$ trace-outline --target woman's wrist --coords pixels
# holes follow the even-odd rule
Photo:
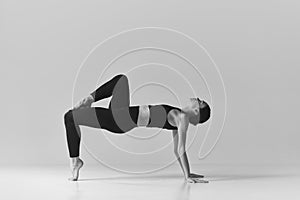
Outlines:
[[[190,174],[189,173],[185,173],[184,178],[185,176],[185,180],[186,179],[190,178]]]

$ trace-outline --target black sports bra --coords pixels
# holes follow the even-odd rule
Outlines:
[[[148,123],[147,127],[154,127],[166,129],[171,130],[177,130],[177,128],[176,126],[172,126],[168,121],[167,117],[170,110],[175,109],[176,109],[180,111],[182,110],[176,107],[164,104],[161,104],[157,105],[149,105],[150,115],[149,123]]]

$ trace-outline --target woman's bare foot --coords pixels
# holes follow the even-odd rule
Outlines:
[[[79,157],[76,157],[71,159],[71,163],[72,177],[69,178],[70,181],[77,181],[79,176],[79,171],[81,167],[82,167],[84,163]]]
[[[92,95],[89,95],[89,96],[83,99],[76,104],[73,108],[75,110],[82,108],[86,108],[91,107],[91,105],[94,101],[94,99]]]

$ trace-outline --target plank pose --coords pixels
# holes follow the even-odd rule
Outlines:
[[[65,126],[67,143],[69,152],[72,176],[69,180],[77,181],[79,176],[79,171],[84,163],[79,157],[81,133],[79,125],[104,129],[117,134],[123,134],[137,127],[156,127],[171,130],[172,132],[174,147],[174,152],[183,172],[185,180],[190,183],[205,182],[202,175],[191,173],[185,147],[187,132],[189,124],[196,125],[206,122],[210,117],[210,107],[205,101],[198,98],[189,98],[189,104],[181,109],[167,104],[149,105],[130,105],[130,96],[128,79],[126,75],[122,74],[118,74],[92,92],[78,103],[64,114],[64,122]],[[108,108],[100,107],[91,107],[92,103],[111,96],[111,99]]]

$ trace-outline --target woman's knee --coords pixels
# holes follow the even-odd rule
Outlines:
[[[126,77],[127,78],[126,74],[120,73],[115,76],[120,77]]]
[[[126,75],[122,75],[118,81],[118,83],[122,88],[126,89],[128,87],[129,83],[128,79]]]
[[[64,121],[65,123],[72,122],[73,122],[73,117],[72,110],[71,109],[67,111],[64,115]]]
[[[118,80],[120,81],[124,81],[128,82],[128,77],[124,74],[119,74],[115,76],[120,79]]]

